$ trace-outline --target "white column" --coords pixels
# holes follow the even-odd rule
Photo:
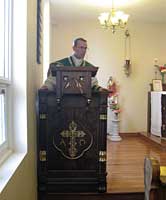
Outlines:
[[[122,139],[119,134],[119,126],[120,124],[119,113],[115,113],[112,109],[111,127],[112,125],[111,132],[109,134],[108,139],[110,139],[112,141],[121,141]]]

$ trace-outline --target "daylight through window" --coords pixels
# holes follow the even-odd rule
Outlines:
[[[2,146],[8,142],[8,137],[7,135],[8,129],[7,125],[10,123],[7,121],[9,114],[9,110],[8,108],[10,107],[8,103],[10,102],[9,99],[10,95],[6,95],[9,94],[11,84],[10,75],[11,65],[10,67],[11,59],[11,35],[12,31],[11,26],[11,13],[12,15],[11,8],[11,0],[1,0],[0,3],[0,151],[1,153]]]

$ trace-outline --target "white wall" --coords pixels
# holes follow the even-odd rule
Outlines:
[[[123,70],[124,60],[124,48],[125,43],[124,38],[124,32],[117,32],[113,35],[110,31],[101,29],[101,28],[96,19],[96,22],[87,21],[67,23],[63,22],[59,23],[55,21],[56,25],[52,25],[51,60],[52,61],[62,58],[71,54],[72,50],[71,45],[74,38],[81,36],[88,40],[89,51],[86,59],[88,60],[100,68],[97,75],[100,85],[105,87],[109,76],[113,76],[118,82],[120,86],[120,105],[122,110],[121,115],[121,125],[120,132],[132,132],[147,131],[147,93],[149,89],[149,85],[154,77],[154,69],[153,64],[154,58],[158,58],[161,64],[166,63],[165,57],[166,47],[165,43],[166,27],[164,24],[157,24],[131,23],[127,26],[131,35],[131,51],[132,69],[132,73],[130,77],[126,77]]]

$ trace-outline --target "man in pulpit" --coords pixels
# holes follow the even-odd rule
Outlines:
[[[39,196],[38,200],[50,199],[49,196],[50,194],[52,199],[56,199],[56,193],[106,192],[107,188],[106,177],[106,144],[107,134],[106,130],[107,116],[107,100],[108,92],[97,84],[98,82],[95,76],[98,69],[84,59],[87,48],[87,41],[82,38],[79,38],[74,41],[73,48],[73,55],[67,58],[62,59],[50,64],[50,67],[48,71],[48,77],[41,90],[38,91],[38,113],[37,115],[39,119],[38,142],[38,196]],[[57,92],[50,92],[46,90],[51,90]]]
[[[52,75],[51,68],[54,67],[61,67],[68,66],[66,67],[75,66],[75,67],[82,66],[88,67],[95,66],[85,60],[84,59],[87,49],[87,42],[85,39],[81,38],[78,38],[74,40],[73,45],[73,54],[70,56],[62,59],[50,64],[50,66],[47,74],[47,78],[43,86],[42,85],[42,89],[55,90],[56,86],[56,77]],[[91,84],[93,92],[94,91],[103,91],[104,89],[98,85],[98,82],[96,77],[92,77],[91,80]]]

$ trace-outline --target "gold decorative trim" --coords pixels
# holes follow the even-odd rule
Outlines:
[[[39,153],[39,158],[41,162],[45,162],[46,160],[46,154],[47,154],[45,150],[41,150]]]
[[[160,166],[160,181],[165,184],[166,184],[166,166]]]
[[[39,118],[43,120],[46,119],[46,114],[41,114],[40,113]]]
[[[99,162],[106,162],[106,151],[99,151]]]
[[[107,115],[105,114],[100,114],[100,120],[107,120]]]

